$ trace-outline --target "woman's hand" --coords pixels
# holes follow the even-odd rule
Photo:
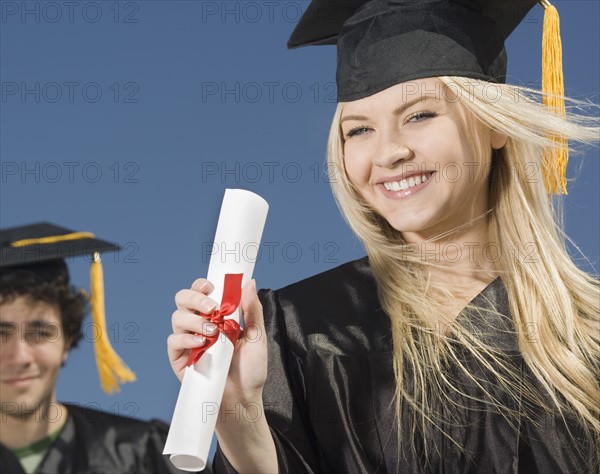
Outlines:
[[[244,331],[235,348],[225,387],[216,428],[216,433],[222,451],[237,472],[278,472],[278,461],[274,442],[265,416],[250,419],[245,416],[231,416],[231,413],[243,412],[250,403],[264,413],[262,394],[267,374],[267,346],[262,307],[256,293],[255,283],[253,279],[243,288],[240,306],[244,319]],[[215,333],[207,319],[197,313],[210,314],[218,304],[207,296],[213,289],[213,285],[205,279],[198,279],[192,285],[191,289],[179,291],[175,298],[177,308],[172,317],[173,332],[168,339],[168,353],[172,368],[181,381],[191,349],[203,346],[206,342],[203,335],[211,335]]]
[[[224,406],[235,406],[230,404],[262,403],[262,390],[267,376],[267,345],[262,308],[257,296],[255,283],[253,279],[243,288],[240,306],[244,319],[244,330],[242,336],[236,345],[225,388],[223,399]],[[217,331],[216,327],[198,313],[209,314],[217,307],[217,303],[206,295],[213,291],[213,286],[207,279],[196,279],[190,289],[180,290],[175,297],[177,309],[172,316],[173,333],[168,337],[168,355],[173,371],[181,381],[191,349],[203,346],[206,342],[204,335],[212,336]]]

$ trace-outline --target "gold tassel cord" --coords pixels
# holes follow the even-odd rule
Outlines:
[[[566,111],[564,97],[564,83],[562,61],[562,47],[560,35],[560,21],[557,9],[546,0],[540,2],[545,9],[544,16],[542,48],[542,82],[543,102],[560,116],[565,117]],[[566,174],[568,159],[568,143],[565,137],[552,135],[548,138],[554,142],[555,146],[546,148],[543,157],[543,172],[545,185],[548,192],[554,194],[567,194],[566,185]]]
[[[28,246],[32,245],[43,244],[49,244],[72,240],[78,240],[90,238],[90,239],[95,238],[94,234],[90,232],[75,232],[71,233],[62,235],[50,236],[39,238],[24,239],[12,242],[10,246],[15,248]]]
[[[103,271],[99,253],[94,253],[94,260],[91,266],[91,307],[92,319],[96,327],[97,331],[94,342],[95,355],[101,383],[102,387],[105,392],[110,394],[120,390],[119,384],[136,380],[136,376],[122,360],[111,346],[106,326],[104,301]]]

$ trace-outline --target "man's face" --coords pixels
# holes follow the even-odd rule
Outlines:
[[[61,367],[68,355],[67,345],[64,339],[58,307],[48,303],[30,300],[22,295],[11,301],[0,305],[0,402],[2,414],[10,416],[24,416],[35,412],[42,405],[55,402],[55,384]]]

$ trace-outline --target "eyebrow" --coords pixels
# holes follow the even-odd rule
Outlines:
[[[54,327],[58,325],[58,323],[50,321],[40,320],[34,320],[32,321],[28,321],[25,326],[28,329],[44,329],[50,327]]]
[[[35,329],[41,329],[53,326],[58,326],[58,323],[42,320],[33,320],[22,323],[24,327],[28,330]],[[18,326],[18,323],[4,321],[0,321],[0,329],[12,329]]]
[[[438,96],[434,94],[424,94],[419,97],[408,102],[394,109],[393,114],[398,115],[402,114],[405,110],[420,102],[424,102],[432,98],[436,98]],[[359,115],[350,115],[341,117],[340,124],[347,120],[364,121],[369,120],[369,118],[365,116]]]

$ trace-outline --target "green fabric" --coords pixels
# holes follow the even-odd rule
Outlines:
[[[14,450],[13,451],[27,474],[33,474],[45,455],[50,446],[60,434],[62,427],[61,427],[46,437],[34,443]]]

